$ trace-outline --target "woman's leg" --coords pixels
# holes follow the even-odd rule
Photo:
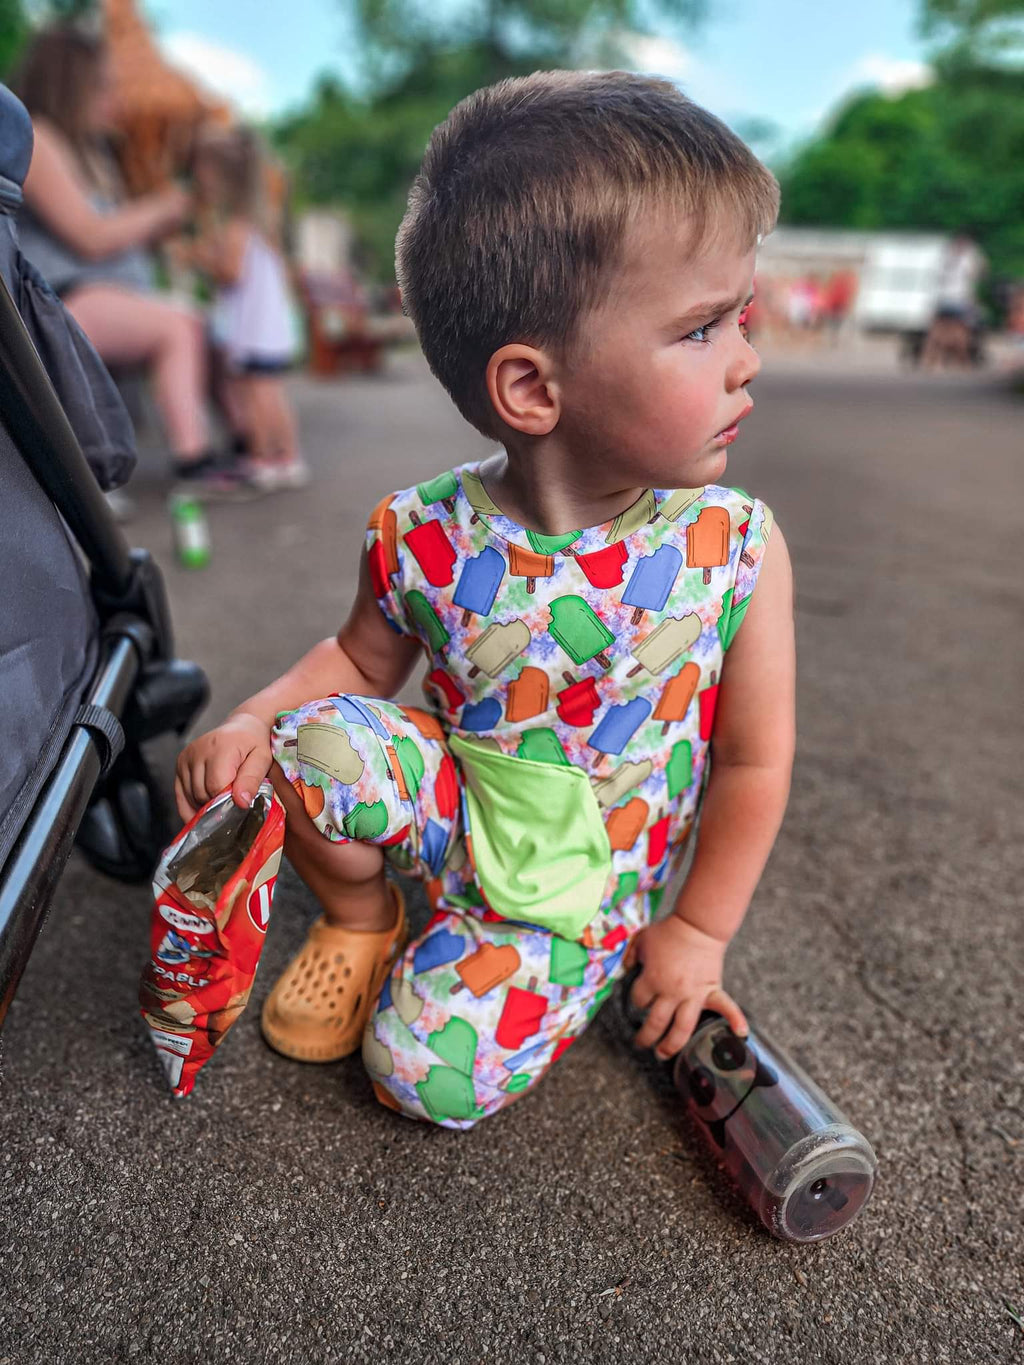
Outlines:
[[[75,290],[65,300],[65,306],[83,330],[103,360],[113,365],[145,364],[150,368],[155,397],[172,451],[179,460],[188,461],[199,457],[207,448],[209,439],[204,403],[206,388],[206,357],[205,338],[200,316],[183,307],[144,294],[98,283]]]
[[[250,441],[255,458],[268,464],[291,465],[298,460],[295,425],[282,380],[276,376],[253,374],[246,377],[246,386],[258,432],[251,432]]]

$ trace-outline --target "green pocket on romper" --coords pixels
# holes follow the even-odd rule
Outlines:
[[[609,841],[589,778],[581,768],[523,759],[452,735],[448,741],[463,770],[474,863],[489,904],[501,916],[542,926],[567,939],[577,939],[599,909],[609,881],[612,862]]]

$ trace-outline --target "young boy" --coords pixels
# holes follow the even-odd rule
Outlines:
[[[177,786],[182,816],[228,785],[244,806],[268,772],[287,811],[286,853],[325,911],[265,1004],[262,1028],[271,1046],[296,1059],[330,1061],[360,1046],[379,1100],[406,1114],[463,1130],[527,1090],[578,1037],[632,960],[642,964],[632,999],[649,1013],[636,1041],[668,1057],[685,1042],[705,1006],[745,1034],[743,1013],[722,988],[723,959],[763,869],[785,809],[794,741],[792,587],[786,545],[761,501],[719,484],[760,363],[742,334],[757,241],[776,221],[777,184],[741,142],[669,84],[628,74],[548,72],[504,82],[466,99],[433,134],[398,240],[399,282],[429,363],[466,417],[503,447],[491,457],[385,498],[371,516],[357,597],[346,625],[182,753]],[[385,861],[424,877],[435,914],[424,936],[408,946],[402,897],[384,875]],[[425,650],[431,712],[388,703]],[[673,904],[660,903],[702,809],[692,869]]]

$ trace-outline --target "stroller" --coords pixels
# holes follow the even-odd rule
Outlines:
[[[0,84],[0,581],[5,589],[0,621],[0,685],[5,705],[0,761],[0,1026],[41,928],[52,896],[75,841],[95,867],[123,880],[144,881],[175,830],[168,803],[144,751],[155,737],[183,732],[209,695],[206,680],[198,666],[175,659],[168,604],[161,572],[146,550],[129,548],[100,491],[124,482],[136,462],[132,426],[116,389],[92,347],[48,287],[18,251],[14,220],[32,151],[32,124],[21,102]]]

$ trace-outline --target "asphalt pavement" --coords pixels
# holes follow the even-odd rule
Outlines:
[[[731,453],[729,477],[773,506],[791,547],[797,579],[800,741],[786,825],[729,959],[729,985],[871,1139],[881,1164],[876,1194],[859,1221],[831,1241],[803,1248],[767,1237],[694,1144],[671,1090],[622,1043],[608,1009],[533,1095],[464,1135],[410,1123],[376,1104],[357,1058],[321,1068],[288,1063],[261,1043],[257,1006],[316,911],[308,892],[285,873],[253,1002],[186,1101],[170,1099],[134,1005],[151,910],[148,892],[107,881],[76,857],[67,870],[3,1034],[0,1122],[0,1364],[343,1362],[668,1362],[857,1365],[1024,1361],[1024,1335],[1005,1305],[1024,1315],[1021,851],[1024,681],[1021,402],[994,375],[914,376],[829,355],[827,365],[770,363],[753,388],[757,409]],[[383,377],[291,385],[315,482],[307,490],[211,511],[213,563],[200,573],[176,567],[154,456],[135,479],[132,538],[151,547],[167,573],[181,655],[201,661],[214,687],[207,724],[338,626],[352,593],[362,526],[377,497],[485,450],[412,354],[403,354]]]

